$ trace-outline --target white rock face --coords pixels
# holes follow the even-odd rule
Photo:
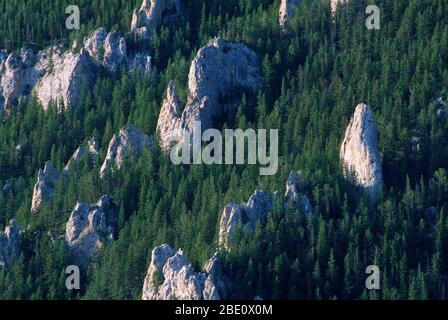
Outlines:
[[[217,38],[201,49],[193,61],[189,73],[189,94],[183,114],[179,115],[179,105],[174,85],[170,84],[167,91],[167,97],[162,107],[158,121],[157,130],[161,138],[161,148],[166,151],[171,147],[171,138],[185,129],[192,133],[194,121],[201,121],[202,131],[213,127],[213,119],[221,115],[238,104],[244,91],[250,91],[255,93],[260,90],[262,82],[261,72],[257,55],[245,45],[227,42],[221,39]]]
[[[77,204],[66,225],[65,239],[76,262],[83,265],[92,259],[96,257],[102,247],[114,240],[117,226],[118,217],[117,213],[108,196],[103,196],[95,205],[88,205],[81,203]]]
[[[137,41],[150,39],[154,31],[163,23],[172,19],[181,12],[181,0],[144,0],[139,10],[134,10],[131,25],[131,31]]]
[[[231,203],[226,206],[221,217],[219,235],[218,246],[228,250],[230,249],[230,245],[229,240],[233,237],[236,230],[240,228],[249,232],[254,232],[258,222],[263,223],[267,221],[268,214],[271,209],[273,204],[270,195],[266,192],[258,190],[250,197],[248,202],[241,205]]]
[[[84,47],[85,49],[96,63],[101,65],[112,73],[116,73],[119,69],[120,65],[126,61],[127,53],[126,39],[120,36],[117,32],[111,32],[107,33],[105,28],[100,28],[93,33],[90,37],[84,40]]]
[[[291,172],[288,179],[286,185],[286,191],[285,195],[286,201],[285,207],[288,208],[290,204],[297,208],[307,216],[309,216],[312,212],[312,208],[311,203],[308,197],[304,193],[304,180],[302,175],[300,172],[292,171]]]
[[[79,163],[84,157],[84,156],[88,155],[91,161],[93,166],[95,166],[99,152],[99,141],[96,139],[92,139],[88,141],[86,146],[82,146],[78,148],[69,160],[67,164],[64,169],[65,174],[66,173],[70,171],[76,163]]]
[[[285,27],[287,23],[289,18],[294,15],[295,11],[297,7],[301,2],[303,0],[281,0],[281,2],[279,12],[279,23],[281,27]]]
[[[34,86],[39,76],[39,69],[33,65],[35,58],[31,51],[27,49],[22,49],[20,56],[13,53],[9,54],[5,51],[0,52],[0,116],[3,111],[7,116],[15,106],[26,99]]]
[[[45,165],[44,170],[39,170],[38,174],[38,178],[37,182],[34,187],[32,202],[31,211],[34,212],[38,211],[43,201],[50,199],[53,195],[53,190],[56,183],[60,176],[60,172],[54,167],[51,161],[48,161]]]
[[[207,262],[205,267],[207,274],[194,272],[193,268],[180,249],[177,253],[167,244],[155,248],[152,252],[151,263],[144,283],[142,297],[143,300],[219,300],[226,296],[222,290],[226,287],[220,279],[220,263],[219,254],[215,254],[215,256]]]
[[[356,108],[354,115],[346,131],[344,140],[341,147],[340,154],[344,169],[344,173],[347,178],[353,179],[354,183],[368,190],[373,201],[375,201],[377,196],[378,190],[383,184],[383,180],[380,156],[378,146],[378,134],[371,108],[364,104],[359,104]]]
[[[100,170],[100,176],[103,177],[111,170],[114,165],[119,169],[123,163],[123,160],[126,155],[137,155],[141,153],[146,149],[152,148],[153,143],[153,139],[145,134],[133,125],[128,125],[121,129],[118,136],[114,135],[110,141],[106,158]]]
[[[0,270],[5,269],[10,266],[14,259],[20,255],[20,228],[16,220],[11,220],[6,228],[4,233],[0,231]]]
[[[88,88],[92,87],[95,80],[95,76],[89,54],[83,49],[78,53],[74,53],[69,51],[61,55],[53,55],[53,66],[49,68],[45,76],[41,78],[34,89],[35,95],[46,111],[52,101],[60,108],[64,104],[65,108],[71,105],[75,106],[79,105],[83,87]]]

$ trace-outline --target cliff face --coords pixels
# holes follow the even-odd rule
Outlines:
[[[246,203],[239,205],[231,203],[226,206],[221,217],[218,243],[219,247],[226,249],[230,249],[230,240],[233,236],[236,230],[244,228],[246,231],[254,232],[258,222],[263,223],[267,220],[268,214],[272,207],[272,200],[269,194],[265,191],[257,190]]]
[[[109,173],[114,165],[119,169],[121,166],[126,155],[136,155],[142,153],[145,149],[149,149],[153,144],[153,139],[145,134],[140,130],[132,125],[128,125],[121,129],[118,135],[114,135],[109,144],[106,158],[100,170],[100,176],[103,177],[108,173]]]
[[[184,129],[192,133],[194,121],[201,121],[202,131],[213,127],[213,119],[238,105],[244,91],[256,92],[261,88],[262,77],[258,59],[255,53],[245,45],[236,43],[230,43],[218,38],[213,40],[199,51],[192,63],[189,73],[189,93],[186,105],[182,114],[179,113],[180,108],[174,84],[170,84],[167,91],[167,96],[161,110],[158,121],[157,130],[160,136],[162,149],[168,150],[171,144],[171,139],[180,133]]]
[[[88,53],[82,49],[79,54],[69,51],[61,55],[53,55],[52,64],[43,78],[41,78],[34,89],[35,95],[46,111],[51,101],[55,102],[58,108],[62,108],[62,102],[65,108],[71,105],[75,106],[79,105],[83,88],[90,88],[95,83],[95,74]]]
[[[206,263],[204,269],[205,273],[201,273],[195,272],[181,250],[176,252],[167,244],[155,248],[152,252],[151,263],[144,283],[142,297],[143,300],[217,300],[225,298],[225,284],[220,278],[221,275],[219,254],[217,253]]]
[[[345,176],[350,179],[355,183],[360,186],[367,189],[373,201],[377,198],[378,189],[382,186],[383,180],[381,162],[378,145],[378,133],[370,107],[364,104],[359,104],[356,108],[355,112],[345,133],[344,141],[341,146],[340,155],[343,165]]]
[[[71,214],[66,226],[65,239],[69,247],[75,261],[80,265],[88,263],[91,259],[95,258],[103,246],[111,242],[115,237],[118,219],[117,213],[108,196],[104,196],[95,204],[91,205],[87,205],[83,203],[78,203]]]
[[[14,259],[18,257],[20,253],[20,228],[16,220],[10,220],[9,225],[5,228],[5,232],[0,232],[0,270],[9,267],[14,260]]]

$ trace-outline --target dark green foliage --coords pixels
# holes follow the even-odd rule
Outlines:
[[[296,299],[445,299],[448,282],[448,120],[448,110],[440,116],[435,99],[441,96],[446,98],[448,83],[448,2],[441,0],[375,0],[381,11],[381,31],[367,31],[364,11],[352,3],[333,19],[325,2],[315,1],[302,5],[290,23],[289,33],[282,33],[277,22],[279,1],[257,0],[229,0],[224,1],[186,1],[186,12],[174,25],[161,27],[150,46],[157,70],[152,81],[124,74],[116,81],[100,77],[93,89],[86,92],[81,107],[58,115],[53,109],[46,113],[33,101],[21,106],[6,122],[0,123],[0,188],[7,181],[15,181],[7,192],[0,191],[0,227],[14,216],[26,230],[22,244],[23,254],[8,272],[0,271],[0,299],[139,299],[153,246],[166,243],[183,250],[198,270],[215,251],[220,214],[227,203],[246,201],[256,188],[284,193],[284,187],[290,169],[302,169],[308,181],[307,191],[315,210],[310,220],[300,212],[276,206],[265,225],[259,225],[254,235],[237,234],[232,252],[224,254],[224,270],[234,284],[233,298]],[[264,88],[257,97],[245,96],[237,113],[221,121],[223,126],[278,128],[280,132],[280,167],[277,176],[259,177],[257,166],[176,166],[156,147],[137,158],[129,158],[122,170],[105,179],[99,179],[98,172],[112,135],[127,123],[132,123],[149,134],[155,134],[158,115],[169,79],[176,80],[182,102],[186,101],[188,68],[198,49],[217,34],[231,41],[245,42],[258,53],[264,76]],[[141,1],[99,0],[79,1],[82,12],[82,30],[70,34],[64,28],[66,1],[7,1],[0,1],[1,19],[0,38],[13,50],[32,40],[40,48],[59,38],[78,39],[100,26],[128,31],[132,11]],[[77,201],[92,203],[105,193],[111,195],[119,210],[119,238],[102,251],[96,266],[83,270],[82,289],[75,293],[65,290],[65,267],[72,262],[62,241],[50,242],[47,231],[56,239],[64,233],[66,222]],[[339,148],[350,117],[359,101],[372,106],[379,129],[385,184],[379,203],[372,207],[363,192],[346,182],[341,175]],[[37,172],[49,158],[61,169],[76,148],[94,135],[101,141],[101,151],[96,168],[85,161],[67,181],[56,186],[55,197],[36,214],[30,214],[31,195]],[[381,290],[373,293],[365,289],[366,267],[373,264],[381,268]],[[15,150],[18,144],[26,146],[20,154]],[[368,1],[352,1],[362,5]]]

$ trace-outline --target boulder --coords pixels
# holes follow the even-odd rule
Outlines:
[[[103,196],[96,204],[90,205],[82,203],[77,203],[75,208],[71,214],[66,226],[65,239],[76,263],[80,265],[84,265],[97,256],[101,248],[114,240],[117,229],[118,216],[117,211],[108,196]]]
[[[145,134],[133,125],[127,125],[121,129],[118,135],[114,135],[110,141],[107,153],[106,158],[100,170],[100,176],[103,177],[115,166],[120,169],[126,155],[137,155],[142,153],[146,149],[150,149],[153,144],[153,139]]]
[[[173,19],[181,12],[181,0],[144,0],[139,10],[134,10],[131,25],[131,31],[134,35],[135,41],[142,41],[149,40],[152,35],[161,24]]]
[[[152,252],[151,262],[144,283],[142,297],[143,300],[217,300],[225,298],[225,286],[220,279],[220,263],[219,254],[216,254],[211,260],[206,263],[205,270],[206,273],[199,273],[194,271],[192,266],[188,261],[181,250],[176,252],[167,244],[155,248]]]
[[[11,220],[6,228],[5,227],[5,232],[0,232],[0,270],[8,268],[11,264],[20,254],[20,228],[16,220]]]
[[[50,199],[53,195],[54,187],[56,183],[60,176],[60,172],[54,167],[51,161],[47,161],[45,165],[44,170],[39,170],[38,174],[38,178],[37,182],[34,187],[32,202],[31,211],[34,212],[38,211],[43,201]]]
[[[341,146],[340,155],[343,164],[344,174],[347,178],[351,180],[356,184],[368,190],[372,200],[375,201],[379,190],[383,183],[383,179],[380,154],[378,144],[378,132],[374,120],[373,113],[369,106],[360,103],[356,108],[355,112],[345,133],[345,137]]]
[[[279,22],[280,26],[284,28],[285,27],[287,23],[289,18],[293,16],[297,7],[302,1],[303,0],[281,0],[281,2],[279,12]]]
[[[213,127],[213,119],[222,115],[237,106],[244,92],[258,92],[262,84],[262,75],[257,54],[243,44],[227,42],[217,37],[199,51],[192,63],[189,74],[189,93],[186,105],[182,114],[179,114],[178,100],[173,83],[168,86],[167,96],[161,110],[158,121],[157,130],[161,138],[161,148],[166,151],[170,148],[173,138],[184,130],[192,132],[195,121],[200,121],[202,130],[206,130]]]
[[[69,51],[60,56],[57,54],[53,55],[52,61],[45,76],[39,80],[34,89],[35,94],[38,100],[43,106],[46,111],[50,103],[53,101],[60,110],[63,103],[66,109],[70,106],[78,106],[80,102],[83,88],[91,88],[94,84],[96,78],[89,54],[82,48],[79,54]]]
[[[257,190],[246,203],[239,205],[231,203],[226,206],[221,217],[219,233],[218,246],[228,250],[230,249],[229,241],[233,236],[237,229],[242,229],[248,232],[254,232],[256,227],[257,223],[266,223],[268,215],[273,205],[270,195],[266,191]]]

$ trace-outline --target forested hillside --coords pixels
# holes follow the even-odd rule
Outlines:
[[[62,112],[51,106],[46,112],[34,98],[22,103],[0,122],[0,231],[14,218],[21,227],[21,255],[8,269],[0,269],[0,299],[140,299],[153,248],[164,243],[182,249],[197,271],[216,251],[221,213],[228,203],[243,203],[258,189],[283,194],[290,170],[300,170],[305,178],[305,189],[313,208],[311,215],[279,205],[273,207],[265,224],[258,224],[254,235],[237,234],[230,252],[222,252],[223,271],[233,286],[229,299],[253,299],[256,295],[266,299],[446,299],[448,279],[448,104],[448,2],[441,0],[354,0],[340,7],[333,17],[328,1],[303,1],[284,31],[278,24],[279,0],[242,0],[206,1],[186,0],[181,15],[173,23],[163,24],[145,46],[151,54],[153,65],[151,78],[122,71],[117,77],[99,76],[92,88],[84,88],[80,105]],[[198,50],[216,36],[232,42],[242,42],[257,53],[263,74],[263,89],[258,93],[244,96],[235,112],[220,120],[222,128],[256,128],[279,129],[279,169],[276,175],[262,177],[254,165],[174,165],[157,144],[137,157],[127,157],[121,169],[104,178],[98,176],[112,136],[127,124],[132,124],[150,136],[156,135],[157,122],[169,81],[174,79],[182,106],[187,100],[189,67]],[[81,11],[81,30],[65,30],[65,7],[74,1],[0,0],[0,45],[9,51],[20,50],[24,45],[36,51],[65,39],[67,48],[100,27],[119,31],[129,43],[129,51],[138,50],[142,45],[134,42],[129,32],[133,10],[139,8],[141,0],[77,0]],[[67,221],[77,202],[95,203],[107,193],[119,210],[117,239],[102,249],[96,262],[82,269],[81,290],[70,291],[65,288],[65,267],[74,263],[63,237]],[[356,106],[361,101],[372,108],[379,133],[379,145],[384,181],[377,203],[372,204],[367,194],[344,178],[339,154],[345,131]],[[85,157],[71,174],[57,183],[51,201],[44,202],[37,212],[30,212],[33,190],[38,172],[49,159],[61,171],[74,151],[93,137],[98,139],[101,148],[95,165]],[[373,1],[381,10],[381,30],[368,30],[365,25],[365,6]],[[366,268],[375,264],[381,269],[381,290],[370,291],[365,288]]]

